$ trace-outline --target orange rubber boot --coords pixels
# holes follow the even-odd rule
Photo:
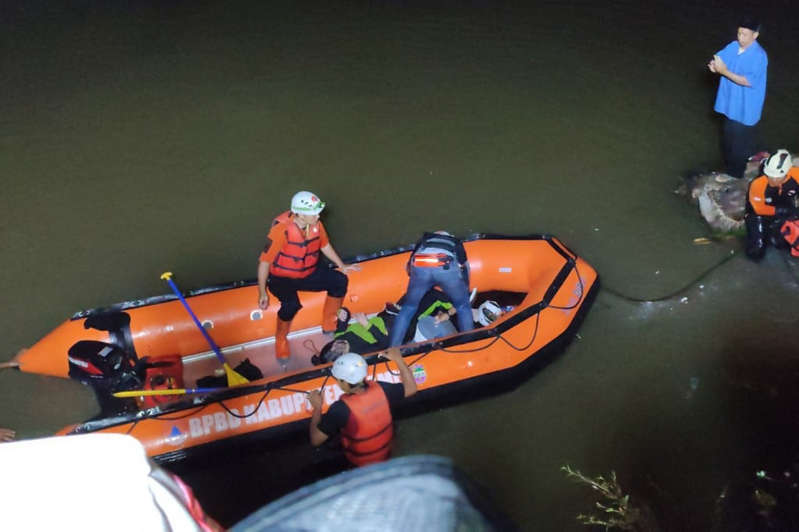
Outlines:
[[[290,329],[291,321],[287,321],[281,320],[278,316],[277,321],[275,337],[275,355],[278,360],[286,361],[290,356],[290,350],[287,336]]]
[[[324,333],[331,333],[335,332],[337,323],[337,312],[341,307],[344,297],[333,297],[327,296],[327,297],[324,303],[322,319],[322,329]]]

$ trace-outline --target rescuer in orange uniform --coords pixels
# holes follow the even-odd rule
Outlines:
[[[792,157],[786,149],[780,149],[765,161],[763,169],[764,174],[750,182],[745,219],[747,232],[746,255],[753,259],[758,260],[764,256],[767,244],[770,243],[777,248],[785,248],[794,243],[795,222],[799,215],[799,168],[792,166]]]
[[[297,291],[327,291],[327,297],[323,307],[322,327],[324,332],[334,332],[336,327],[336,312],[340,307],[348,285],[346,272],[360,270],[359,266],[344,264],[330,243],[319,215],[326,205],[315,195],[307,191],[300,191],[293,196],[290,210],[283,213],[274,220],[268,235],[268,241],[259,258],[258,274],[259,308],[266,310],[269,304],[269,297],[266,287],[282,302],[277,317],[275,340],[275,352],[279,362],[285,366],[290,355],[287,337],[292,319],[302,307]],[[340,270],[330,269],[321,264],[319,260],[320,251]]]
[[[367,363],[359,354],[347,353],[337,358],[330,370],[344,394],[332,404],[325,416],[321,414],[322,398],[320,390],[310,391],[308,399],[313,409],[309,431],[311,444],[318,447],[330,437],[340,433],[345,456],[351,464],[360,466],[387,460],[390,455],[393,436],[393,421],[390,406],[404,398],[412,396],[417,390],[416,383],[398,348],[390,348],[379,355],[396,363],[399,370],[401,382],[396,384],[377,381],[367,381]]]

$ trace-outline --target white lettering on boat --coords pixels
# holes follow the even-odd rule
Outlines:
[[[217,433],[226,431],[237,428],[241,425],[241,419],[232,414],[240,415],[237,409],[231,408],[229,413],[224,413],[220,412],[189,418],[189,433],[192,438],[196,438],[210,434],[213,432]]]
[[[192,438],[205,437],[212,434],[221,434],[236,430],[242,425],[258,425],[283,417],[306,413],[312,410],[305,393],[293,393],[276,398],[270,398],[258,403],[244,404],[241,414],[238,409],[230,408],[228,412],[218,412],[190,417],[188,421],[189,425],[188,435]],[[325,386],[323,393],[323,400],[328,406],[340,398],[343,392],[337,384]],[[387,371],[377,375],[377,380],[392,383],[401,382],[400,375]]]

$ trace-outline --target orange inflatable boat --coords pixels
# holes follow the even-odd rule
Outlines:
[[[319,326],[325,293],[299,293],[303,307],[294,319],[289,337],[292,355],[287,369],[277,363],[273,351],[276,304],[263,311],[258,308],[258,291],[253,280],[187,292],[184,296],[208,334],[213,338],[231,367],[255,366],[260,377],[240,386],[214,388],[202,394],[149,396],[131,400],[122,408],[114,404],[93,420],[61,430],[62,434],[103,432],[131,434],[143,443],[149,455],[161,461],[176,460],[218,443],[250,437],[264,438],[306,429],[311,409],[305,398],[308,391],[322,388],[326,408],[342,393],[329,374],[329,365],[314,366],[310,359],[328,339]],[[526,377],[572,338],[599,285],[596,271],[553,236],[541,235],[526,236],[476,235],[465,240],[470,270],[470,287],[477,292],[474,304],[489,299],[513,308],[486,327],[404,346],[402,350],[420,391],[406,402],[418,411],[439,398],[451,401],[474,396],[478,389],[508,387]],[[220,376],[220,362],[176,295],[132,301],[78,313],[15,358],[21,371],[67,377],[74,368],[91,374],[104,370],[81,355],[87,350],[116,370],[128,360],[147,361],[146,389],[191,389],[210,376]],[[345,305],[352,311],[373,315],[402,296],[407,284],[406,264],[411,248],[399,248],[354,258],[362,270],[350,273]],[[397,367],[374,354],[363,353],[369,364],[371,378],[399,382]],[[114,380],[111,387],[125,384]],[[117,352],[130,355],[115,358]]]

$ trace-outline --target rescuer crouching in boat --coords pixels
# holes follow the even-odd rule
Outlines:
[[[751,259],[758,260],[764,257],[767,244],[771,243],[775,248],[791,247],[791,254],[799,257],[799,181],[799,168],[792,166],[792,157],[786,149],[780,149],[764,162],[763,175],[750,182],[745,219],[747,232],[746,253]]]
[[[393,419],[390,407],[404,398],[414,395],[418,387],[398,348],[391,348],[379,355],[397,364],[402,382],[397,384],[378,381],[367,381],[367,364],[363,357],[354,353],[347,353],[337,358],[330,370],[344,394],[330,406],[328,413],[321,415],[322,397],[320,390],[310,392],[308,398],[313,410],[309,429],[310,443],[317,448],[331,437],[340,434],[345,457],[352,465],[361,466],[387,460],[391,452],[393,436]]]
[[[326,205],[316,195],[307,191],[301,191],[292,196],[291,209],[276,217],[268,234],[268,242],[259,258],[258,275],[259,307],[264,310],[269,306],[269,297],[266,287],[282,302],[277,315],[275,338],[275,354],[279,362],[285,367],[290,356],[290,351],[287,337],[292,319],[302,307],[297,291],[327,291],[327,297],[323,306],[322,329],[326,332],[333,332],[336,327],[336,312],[340,307],[347,290],[348,280],[345,274],[349,271],[357,271],[361,268],[356,265],[345,265],[329,241],[327,233],[318,216]],[[319,257],[321,251],[340,271],[330,269],[320,264]]]
[[[463,333],[474,328],[469,298],[468,265],[465,249],[461,241],[446,231],[437,231],[433,233],[424,233],[422,237],[416,244],[407,264],[409,279],[402,307],[389,336],[389,346],[396,346],[401,344],[405,335],[425,293],[434,286],[439,286],[450,299],[456,310],[456,319],[459,331]]]

